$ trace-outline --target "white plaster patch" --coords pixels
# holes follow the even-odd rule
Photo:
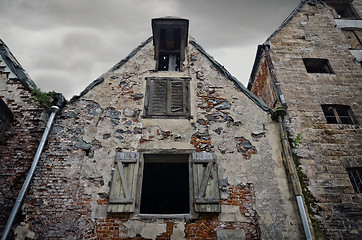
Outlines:
[[[14,232],[16,237],[16,239],[22,240],[23,239],[34,239],[35,237],[35,233],[30,230],[29,229],[29,225],[27,224],[22,223],[18,226],[17,226]]]
[[[175,239],[175,240],[182,239],[186,239],[185,236],[185,224],[184,222],[180,222],[176,224],[175,224],[173,228],[173,233],[171,237],[172,240]]]
[[[165,232],[166,232],[166,228],[167,224],[159,222],[154,222],[156,223],[145,223],[140,234],[141,234],[141,236],[145,238],[156,239],[157,236]]]
[[[238,206],[224,205],[222,205],[221,208],[221,212],[219,216],[219,220],[222,222],[233,222],[237,221],[242,222],[249,222],[249,221],[246,217],[241,214]]]
[[[167,224],[166,224],[162,222],[154,222],[146,223],[138,221],[127,221],[127,222],[123,224],[123,225],[127,227],[128,231],[128,237],[134,237],[138,234],[145,238],[155,239],[157,236],[165,232],[166,232],[166,230]]]

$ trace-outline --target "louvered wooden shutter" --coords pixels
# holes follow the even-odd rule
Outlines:
[[[220,212],[220,196],[218,184],[218,178],[217,167],[214,153],[202,152],[193,152],[193,175],[195,212]]]
[[[107,212],[134,212],[135,206],[135,202],[138,173],[139,163],[140,159],[140,154],[136,152],[117,152],[115,162],[111,185]]]
[[[188,98],[189,98],[188,87],[189,81],[187,80],[173,80],[169,82],[169,94],[168,103],[169,101],[168,109],[168,113],[171,115],[184,115],[188,113],[188,105],[189,107]]]
[[[149,107],[150,109],[149,114],[156,115],[165,115],[167,111],[167,92],[168,84],[166,80],[160,80],[150,79],[149,81],[150,93],[150,97],[149,102],[150,106]]]
[[[146,90],[145,111],[145,116],[187,116],[190,114],[189,105],[189,79],[177,78],[147,78]]]

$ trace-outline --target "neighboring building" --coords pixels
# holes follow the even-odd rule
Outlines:
[[[325,1],[302,1],[299,6],[285,21],[280,28],[273,33],[263,45],[259,46],[254,66],[249,83],[248,88],[271,108],[282,104],[286,110],[286,115],[280,124],[286,126],[290,139],[294,146],[294,158],[298,166],[298,170],[316,236],[329,239],[361,239],[362,233],[362,137],[362,133],[360,125],[362,121],[362,69],[361,65],[362,57],[362,1],[354,0],[327,0]]]
[[[188,36],[188,20],[176,18],[161,18],[152,20],[153,37],[144,42],[123,60],[88,86],[79,96],[73,97],[61,111],[55,122],[28,193],[21,210],[21,222],[14,225],[13,229],[16,239],[225,239],[303,239],[303,231],[296,203],[285,172],[278,123],[272,121],[268,113],[269,107],[253,95]]]
[[[36,86],[31,80],[4,43],[0,39],[0,187],[0,229],[3,230],[15,201],[24,181],[31,164],[44,129],[46,124],[41,120],[42,109],[36,106],[37,100],[33,98],[32,93],[30,89]]]

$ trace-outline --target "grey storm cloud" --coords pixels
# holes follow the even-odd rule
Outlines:
[[[298,4],[300,0],[101,0],[0,0],[0,38],[4,41],[27,72],[40,88],[46,91],[54,90],[63,93],[68,100],[72,96],[81,92],[87,85],[122,59],[131,51],[152,34],[151,27],[151,19],[156,17],[175,16],[190,19],[190,33],[219,63],[223,65],[245,85],[248,80],[257,46],[262,43],[282,22]]]

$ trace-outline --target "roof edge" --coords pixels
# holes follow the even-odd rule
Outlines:
[[[147,40],[143,42],[137,47],[128,55],[123,59],[112,67],[111,69],[106,72],[107,73],[111,71],[114,71],[120,68],[137,53],[147,44],[154,38],[152,36],[147,39]],[[75,95],[67,102],[71,103],[79,99],[87,93],[96,86],[104,81],[104,77],[103,77],[105,73],[99,77],[88,85],[79,95]]]
[[[238,86],[241,91],[250,99],[259,106],[263,110],[268,112],[270,109],[264,102],[247,89],[246,89],[244,85],[233,76],[220,64],[210,55],[197,43],[193,40],[188,41],[205,56],[208,60],[212,62],[213,66],[217,69],[226,77],[230,80],[234,82],[236,86]]]
[[[17,60],[5,43],[0,39],[0,54],[3,60],[11,71],[15,74],[17,78],[30,92],[32,88],[37,88],[36,84],[33,81],[26,72]]]
[[[317,5],[317,2],[320,0],[301,0],[299,4],[289,15],[273,33],[268,37],[264,43],[268,45],[271,38],[278,32],[294,17],[301,9],[304,5],[306,3],[307,3],[311,5]]]

